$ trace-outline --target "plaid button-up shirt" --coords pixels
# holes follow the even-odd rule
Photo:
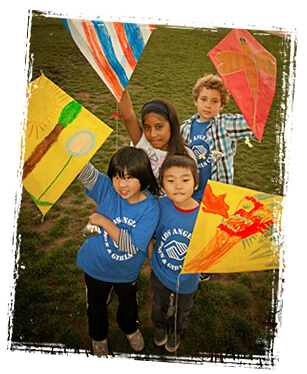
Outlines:
[[[237,142],[240,138],[251,137],[254,135],[243,116],[239,114],[235,115],[229,114],[219,114],[211,119],[206,131],[209,147],[212,155],[211,164],[211,180],[229,184],[233,184],[234,170],[234,157],[236,153]],[[199,118],[199,112],[182,124],[181,127],[181,132],[184,140],[188,145],[192,141],[190,137],[192,124],[195,119]]]

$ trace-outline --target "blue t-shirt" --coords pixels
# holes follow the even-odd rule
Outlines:
[[[155,274],[162,283],[170,290],[184,294],[189,294],[197,289],[199,281],[199,274],[181,274],[179,277],[188,248],[199,209],[199,207],[191,212],[184,212],[177,209],[169,198],[166,196],[159,199],[160,211],[160,219],[155,233],[156,241],[150,263]],[[179,281],[179,288],[177,291],[177,285]]]
[[[104,215],[120,228],[130,231],[129,232],[132,244],[139,250],[136,254],[131,254],[119,251],[117,244],[113,241],[105,230],[101,227],[101,234],[93,237],[89,237],[84,243],[79,251],[77,258],[77,265],[85,272],[92,277],[96,279],[108,282],[121,283],[127,283],[135,281],[138,277],[140,273],[142,265],[147,257],[148,245],[157,225],[159,217],[159,206],[156,198],[150,193],[146,199],[138,203],[131,204],[120,196],[114,189],[111,179],[99,172],[98,180],[91,191],[85,190],[86,194],[96,202],[97,206],[97,212]]]
[[[195,119],[191,126],[190,143],[189,145],[197,156],[198,163],[199,177],[199,185],[198,189],[194,192],[193,197],[196,201],[201,201],[202,199],[207,182],[211,177],[211,155],[207,139],[206,131],[210,121],[201,122]]]

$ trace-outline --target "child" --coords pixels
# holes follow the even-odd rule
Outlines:
[[[183,143],[180,131],[180,122],[176,110],[170,102],[164,99],[156,99],[149,101],[143,106],[141,116],[142,124],[142,128],[140,127],[127,89],[126,89],[119,105],[119,109],[124,119],[126,128],[132,142],[135,147],[144,149],[149,157],[154,175],[158,178],[159,169],[168,153],[175,153],[188,154],[192,157],[196,158],[193,152],[188,146]]]
[[[150,166],[149,159],[143,150],[132,147],[124,147],[114,154],[109,165],[107,176],[99,172],[89,162],[77,177],[84,185],[86,194],[97,203],[97,212],[90,216],[90,223],[101,227],[101,234],[89,237],[82,246],[77,257],[77,264],[85,273],[85,279],[87,290],[89,333],[92,339],[93,354],[100,357],[108,354],[107,340],[108,322],[106,302],[112,285],[118,296],[119,302],[117,314],[117,322],[126,335],[132,348],[136,351],[142,350],[144,346],[144,340],[138,328],[138,308],[136,296],[137,288],[137,281],[142,265],[146,259],[148,244],[155,230],[159,216],[159,207],[156,199],[150,192],[157,195],[158,187]]]
[[[242,115],[219,114],[219,111],[229,102],[229,93],[221,78],[214,75],[206,75],[198,80],[192,91],[192,95],[198,112],[188,120],[181,126],[181,130],[184,141],[193,149],[198,158],[198,165],[200,178],[199,187],[193,196],[196,200],[201,201],[206,185],[208,179],[224,183],[233,184],[234,162],[234,157],[236,152],[237,140],[241,138],[252,137],[253,133]]]
[[[153,249],[153,239],[150,243],[149,250],[150,263],[152,267],[151,278],[151,285],[153,293],[152,304],[152,318],[154,325],[154,341],[157,346],[165,345],[167,351],[174,352],[179,348],[180,337],[186,329],[186,320],[193,306],[193,295],[198,286],[199,274],[180,274],[200,206],[199,202],[192,198],[193,192],[198,186],[198,172],[196,162],[188,156],[175,154],[167,156],[161,168],[159,178],[160,185],[167,196],[158,199],[160,207],[160,218],[155,233],[156,242]],[[169,318],[168,313],[169,299],[171,295],[175,305],[173,318]]]

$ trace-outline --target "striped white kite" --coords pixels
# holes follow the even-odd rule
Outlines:
[[[153,30],[154,25],[129,23],[111,22],[106,22],[99,20],[65,19],[61,19],[70,33],[73,39],[85,57],[119,102],[144,48]]]

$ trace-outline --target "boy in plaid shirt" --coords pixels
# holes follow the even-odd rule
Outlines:
[[[242,114],[220,114],[219,112],[229,101],[229,92],[220,77],[212,74],[199,78],[193,89],[192,94],[198,112],[180,126],[183,138],[197,155],[200,181],[198,190],[194,193],[193,198],[199,201],[201,201],[208,179],[224,183],[233,184],[234,166],[234,157],[236,153],[237,141],[241,138],[252,137],[254,135],[247,123]]]
[[[254,136],[242,114],[220,114],[219,112],[229,101],[229,92],[220,77],[215,75],[209,74],[197,80],[192,92],[192,96],[198,112],[185,122],[181,127],[181,131],[184,141],[190,146],[197,156],[198,161],[199,179],[199,186],[192,196],[195,200],[201,202],[208,179],[224,183],[233,184],[234,168],[234,157],[236,153],[237,140]],[[200,277],[200,281],[205,281],[211,278],[214,274],[201,273]]]

